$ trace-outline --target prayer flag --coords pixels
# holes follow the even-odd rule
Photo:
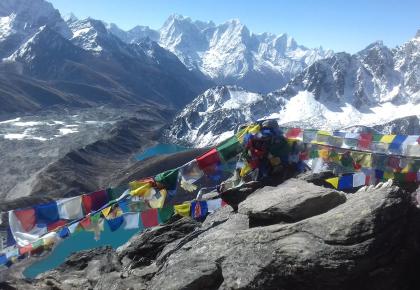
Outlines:
[[[392,152],[395,153],[401,153],[402,151],[402,145],[405,140],[408,137],[406,136],[400,135],[396,135],[391,144],[390,144],[388,149]]]
[[[213,149],[200,156],[196,158],[198,166],[202,170],[207,174],[212,174],[215,170],[216,165],[221,162],[219,154],[217,150],[213,148]]]
[[[82,197],[82,203],[85,215],[89,214],[92,210],[92,201],[90,196],[85,194],[83,194]]]
[[[221,157],[224,161],[227,161],[233,158],[239,154],[242,150],[243,149],[236,136],[232,136],[232,137],[228,139],[223,142],[216,148],[219,153]]]
[[[121,225],[122,225],[124,221],[124,217],[123,216],[119,216],[119,217],[111,219],[108,219],[106,220],[111,231],[113,232],[119,229]]]
[[[353,175],[344,175],[340,177],[338,185],[338,189],[342,190],[347,189],[348,189],[352,188],[353,184]]]
[[[197,219],[202,218],[206,216],[208,212],[207,203],[206,201],[195,201],[191,203],[191,215],[192,217]]]
[[[125,230],[136,229],[140,228],[140,214],[138,213],[131,213],[127,214],[124,214],[123,216],[124,220],[123,227]]]
[[[178,177],[179,170],[177,169],[172,169],[159,174],[155,176],[155,181],[162,185],[167,189],[172,190],[176,188]]]
[[[388,144],[392,143],[393,141],[396,136],[397,135],[383,135],[381,139],[380,138],[380,142]]]
[[[64,227],[60,229],[58,233],[58,234],[61,239],[68,238],[66,237],[70,236],[70,230],[66,227]]]
[[[89,194],[89,195],[91,199],[91,211],[96,211],[100,209],[108,203],[108,201],[109,201],[107,192],[105,190],[101,190],[101,191],[94,192]]]
[[[360,149],[369,149],[372,142],[372,134],[370,133],[360,133],[360,137],[359,141],[358,146]]]
[[[303,137],[303,133],[301,128],[290,128],[287,132],[285,136],[289,139],[299,139]]]
[[[326,182],[330,183],[333,187],[337,189],[338,188],[339,178],[337,177],[332,178],[326,179]]]
[[[0,265],[6,265],[8,261],[9,260],[5,257],[7,256],[3,254],[0,254]]]
[[[64,219],[68,220],[79,219],[83,217],[82,199],[81,195],[76,197],[68,198],[58,200],[57,203],[58,210],[60,219]]]
[[[61,227],[65,225],[66,225],[67,221],[65,220],[59,220],[51,224],[47,225],[47,228],[48,232],[56,230],[56,229]]]
[[[219,199],[209,200],[208,199],[207,204],[208,212],[211,213],[218,209],[222,207],[222,200],[221,198],[217,198]]]
[[[175,213],[181,216],[189,216],[190,214],[191,203],[186,203],[179,205],[175,205],[174,207]]]
[[[22,228],[25,232],[29,232],[30,231],[34,228],[36,219],[35,216],[35,210],[32,208],[28,209],[21,209],[12,211],[13,215],[18,219]],[[10,221],[10,217],[9,220],[9,224],[11,224]],[[9,217],[11,216],[9,213]]]
[[[158,210],[156,209],[151,209],[141,213],[141,217],[142,223],[145,228],[157,226],[159,224],[158,219]]]
[[[169,206],[167,207],[159,208],[158,210],[158,214],[159,222],[160,224],[165,223],[174,215],[174,208],[173,206]]]
[[[365,185],[366,179],[366,175],[362,172],[358,172],[353,175],[353,187],[357,187]]]
[[[56,202],[52,202],[44,204],[35,206],[35,210],[36,222],[38,224],[47,224],[45,225],[51,224],[59,220],[59,214],[57,204]]]

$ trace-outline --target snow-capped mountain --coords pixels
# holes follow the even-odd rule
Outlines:
[[[235,86],[218,86],[208,90],[200,95],[179,114],[177,115],[166,134],[170,140],[175,140],[182,143],[191,144],[201,147],[216,143],[233,134],[234,130],[241,124],[249,122],[255,121],[266,116],[270,113],[277,112],[279,107],[283,105],[280,100],[271,95],[264,95],[247,91],[242,88]]]
[[[148,103],[177,107],[185,105],[201,92],[211,86],[211,82],[188,70],[175,55],[147,39],[133,43],[125,43],[107,29],[102,21],[89,18],[80,20],[71,15],[65,22],[57,10],[49,3],[42,0],[5,0],[0,2],[0,88],[4,93],[0,98],[4,101],[0,113],[8,112],[25,111],[29,108],[38,109],[54,105],[87,106],[110,103],[122,104],[131,103],[135,104]]]
[[[216,25],[212,22],[193,21],[189,18],[178,15],[171,15],[159,31],[159,44],[174,53],[189,69],[201,72],[209,78],[220,84],[236,84],[253,91],[268,92],[282,87],[295,75],[311,64],[318,60],[332,55],[332,51],[326,51],[321,48],[309,49],[296,43],[294,39],[286,34],[276,35],[267,33],[259,34],[251,33],[246,26],[235,19],[220,25]],[[111,24],[110,31],[126,42],[130,43],[146,36],[152,39],[156,39],[156,34],[153,34],[149,28],[143,28],[139,33],[125,32]]]
[[[350,126],[361,125],[375,126],[389,122],[389,126],[383,127],[384,131],[401,127],[405,122],[407,116],[413,116],[407,127],[414,128],[420,114],[419,88],[420,84],[419,71],[419,51],[420,47],[419,34],[414,38],[396,49],[391,50],[380,42],[376,42],[356,54],[337,53],[328,58],[317,61],[300,73],[281,89],[266,95],[253,94],[237,87],[218,87],[210,89],[198,97],[189,105],[182,112],[174,121],[167,135],[174,140],[202,146],[213,144],[220,140],[213,137],[222,134],[223,138],[230,135],[237,125],[261,118],[276,118],[283,125],[329,129],[338,129]],[[391,122],[398,118],[403,118],[402,122]]]
[[[0,3],[0,59],[8,56],[42,26],[48,26],[50,27],[65,37],[70,36],[70,31],[60,14],[50,3],[42,0],[2,0]]]

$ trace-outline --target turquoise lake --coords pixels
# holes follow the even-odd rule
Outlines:
[[[71,254],[82,250],[86,250],[104,246],[112,246],[114,249],[122,245],[130,239],[134,235],[140,231],[138,230],[125,230],[121,228],[112,233],[105,221],[104,226],[104,230],[99,241],[95,241],[93,233],[84,231],[78,233],[62,241],[51,253],[41,260],[36,262],[28,267],[23,273],[26,278],[34,278],[38,275],[44,272],[55,268],[62,264]],[[161,154],[169,154],[188,150],[188,148],[170,144],[159,144],[146,150],[142,153],[136,156],[136,160],[142,160]]]
[[[180,152],[188,150],[189,148],[173,144],[159,144],[155,146],[147,149],[142,153],[137,155],[136,159],[140,161],[160,154],[168,154]]]

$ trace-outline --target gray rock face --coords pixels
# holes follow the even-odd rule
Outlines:
[[[417,289],[419,281],[415,272],[419,265],[420,232],[418,228],[419,212],[411,203],[410,194],[396,187],[391,187],[359,192],[350,195],[317,186],[300,179],[292,179],[276,187],[266,187],[256,191],[240,204],[238,214],[229,207],[224,207],[208,217],[201,225],[188,218],[176,219],[163,226],[135,237],[116,252],[106,249],[76,254],[57,270],[46,273],[30,284],[22,281],[11,281],[4,285],[11,287],[26,285],[26,289],[48,289],[123,289]]]
[[[239,205],[239,213],[249,216],[250,221],[250,225],[254,225],[273,224],[283,222],[294,222],[319,214],[323,213],[345,202],[346,198],[344,193],[333,190],[327,189],[308,183],[304,183],[296,179],[291,179],[276,187],[265,187],[255,192]]]

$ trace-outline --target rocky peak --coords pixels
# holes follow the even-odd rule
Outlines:
[[[67,27],[58,10],[54,9],[51,3],[41,0],[2,0],[0,3],[0,17],[14,15],[14,29],[21,31],[30,31],[33,29],[37,29],[42,26],[46,25],[54,29],[66,37],[68,37],[70,32]]]

